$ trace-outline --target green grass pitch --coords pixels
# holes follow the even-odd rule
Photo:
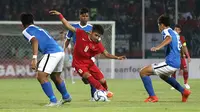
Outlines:
[[[192,93],[187,103],[181,103],[181,97],[180,93],[175,90],[170,90],[170,86],[161,80],[157,79],[153,81],[154,88],[156,93],[159,98],[159,102],[155,103],[144,103],[143,101],[147,96],[146,92],[141,81],[142,80],[107,80],[110,90],[114,93],[114,97],[111,100],[111,102],[89,102],[90,95],[89,86],[85,85],[78,79],[75,84],[70,84],[71,81],[67,81],[67,86],[68,90],[72,96],[73,99],[71,103],[66,104],[60,107],[44,107],[45,104],[48,103],[48,99],[44,94],[40,86],[40,85],[36,79],[6,79],[4,80],[0,80],[0,112],[200,112],[200,80],[189,80],[189,84],[191,85],[191,89]],[[61,97],[58,91],[56,90],[53,84],[55,94],[59,100]]]

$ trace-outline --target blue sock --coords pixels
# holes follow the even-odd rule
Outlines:
[[[150,96],[155,96],[154,90],[152,85],[151,78],[149,76],[145,76],[140,78],[142,79],[142,80],[145,88],[149,95]]]
[[[56,84],[56,87],[61,94],[62,94],[62,98],[64,99],[68,99],[70,96],[68,92],[67,91],[64,81],[63,80],[61,84]]]
[[[93,99],[94,95],[94,94],[96,90],[96,88],[94,88],[90,83],[91,91],[91,96]]]
[[[41,85],[43,90],[48,97],[49,97],[50,101],[56,103],[57,101],[57,100],[53,92],[52,86],[50,82],[46,82],[42,84]]]
[[[175,78],[171,77],[168,77],[167,80],[163,80],[166,82],[176,89],[177,90],[182,93],[184,90],[184,88],[177,82]]]

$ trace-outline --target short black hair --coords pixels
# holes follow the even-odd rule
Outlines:
[[[175,27],[180,28],[178,29],[182,30],[182,26],[178,24],[176,24]]]
[[[158,24],[164,24],[166,26],[170,26],[170,18],[166,15],[161,15],[158,19]]]
[[[34,18],[32,14],[30,13],[23,13],[20,15],[20,19],[23,25],[24,26],[32,24],[34,24],[33,19],[34,21]]]
[[[100,25],[93,25],[92,30],[92,32],[96,32],[102,35],[104,34],[104,30],[102,26]]]
[[[80,16],[82,14],[89,13],[89,9],[85,7],[83,9],[82,7],[79,11]]]

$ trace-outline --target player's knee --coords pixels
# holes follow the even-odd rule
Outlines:
[[[91,76],[91,74],[87,72],[86,72],[84,73],[83,73],[82,77],[86,79]]]
[[[184,67],[183,72],[188,72],[187,68],[185,68]]]
[[[49,81],[48,80],[47,75],[48,77],[48,74],[40,73],[38,73],[37,77],[36,77],[39,82],[42,83]]]
[[[141,70],[140,68],[139,74],[142,78],[145,74],[145,71],[143,67]]]

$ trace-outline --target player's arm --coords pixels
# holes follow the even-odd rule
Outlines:
[[[188,58],[188,62],[192,61],[191,60],[188,49],[185,41],[182,45],[182,48],[184,53],[187,57]]]
[[[152,46],[151,51],[155,51],[159,50],[170,43],[172,40],[171,36],[166,36],[164,40],[163,39],[162,43],[155,47],[153,47]]]
[[[58,15],[64,26],[69,30],[73,32],[76,32],[76,29],[71,25],[69,23],[63,16],[61,13],[55,10],[51,10],[53,11],[48,12],[53,15]]]
[[[34,69],[34,71],[37,67],[37,62],[38,48],[38,40],[37,39],[32,32],[28,30],[29,31],[25,30],[22,32],[25,38],[30,42],[32,46],[32,50],[33,54],[31,65],[32,69]]]
[[[34,36],[30,41],[32,46],[33,56],[35,55],[36,57],[38,54],[38,41]]]
[[[109,53],[107,52],[109,51],[105,50],[104,51],[102,54],[107,58],[111,59],[115,59],[122,60],[126,58],[125,56],[116,56]]]

